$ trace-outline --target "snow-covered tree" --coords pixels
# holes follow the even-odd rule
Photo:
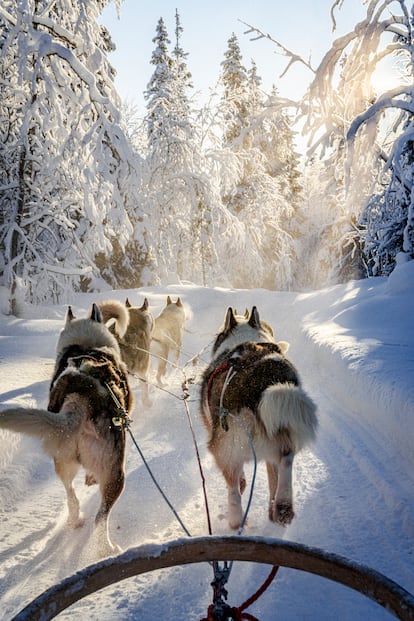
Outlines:
[[[13,311],[18,288],[26,299],[36,302],[63,299],[75,289],[95,286],[103,276],[113,284],[117,283],[121,270],[132,271],[125,263],[123,250],[130,239],[132,228],[128,213],[128,178],[131,171],[132,153],[120,123],[120,102],[113,85],[114,73],[105,55],[112,47],[108,31],[96,22],[106,3],[99,0],[57,0],[53,2],[42,0],[19,2],[4,0],[0,9],[1,42],[0,47],[0,115],[1,119],[0,160],[5,165],[0,174],[0,245],[2,261],[0,268],[1,283],[10,287]],[[135,260],[134,271],[139,271]]]
[[[239,234],[233,238],[231,246],[226,251],[229,279],[235,286],[250,287],[259,286],[275,289],[286,289],[292,285],[292,270],[294,255],[294,244],[290,229],[295,208],[286,186],[290,185],[286,177],[287,157],[293,158],[293,152],[283,151],[281,142],[275,150],[278,133],[280,139],[282,124],[288,132],[288,124],[283,121],[283,106],[270,99],[261,89],[261,81],[254,63],[249,71],[244,68],[237,37],[233,34],[229,40],[222,67],[223,94],[218,117],[222,121],[223,144],[220,155],[215,157],[221,164],[221,183],[223,203],[230,213],[238,219]]]
[[[318,213],[319,249],[313,251],[314,271],[319,272],[319,282],[336,282],[364,274],[365,266],[372,273],[389,272],[393,265],[396,252],[402,250],[412,256],[411,242],[412,216],[410,190],[411,168],[407,154],[411,148],[407,144],[412,138],[413,87],[412,20],[413,8],[404,0],[369,0],[366,17],[348,33],[336,39],[316,69],[302,58],[259,30],[249,26],[249,33],[254,32],[256,38],[265,37],[271,39],[289,60],[285,72],[297,62],[304,63],[313,74],[313,79],[307,92],[300,104],[300,113],[305,120],[304,133],[308,135],[313,165],[307,169],[315,171],[315,158],[319,157],[324,166],[318,168],[320,175],[318,196],[321,188],[324,208],[313,211],[308,196],[303,204],[306,231],[313,228],[307,225]],[[375,93],[373,79],[392,58],[405,65],[405,84],[385,93]],[[383,145],[386,125],[393,125],[395,134],[390,152]],[[340,9],[345,0],[336,0],[331,7],[334,28],[336,26],[336,9]],[[385,172],[375,190],[375,184],[385,159]],[[376,255],[379,251],[384,253],[382,258]]]
[[[215,257],[211,215],[212,203],[210,181],[203,168],[202,157],[197,141],[197,132],[194,122],[188,92],[191,87],[191,75],[187,67],[186,56],[181,46],[181,35],[183,31],[178,13],[176,13],[175,46],[171,54],[168,47],[170,43],[164,21],[160,17],[154,42],[155,46],[151,61],[155,68],[147,89],[147,114],[148,148],[146,160],[146,170],[143,182],[147,217],[145,225],[147,238],[152,249],[153,265],[153,278],[155,282],[167,282],[172,279],[200,281],[206,284],[211,281],[210,275],[214,272]]]
[[[392,128],[392,139],[382,145],[380,156],[384,163],[381,175],[372,195],[368,200],[359,222],[364,231],[364,252],[368,273],[374,275],[388,275],[395,266],[398,254],[403,253],[410,259],[414,258],[414,106],[414,43],[413,32],[414,4],[403,1],[389,0],[384,2],[372,2],[366,18],[370,31],[374,33],[369,41],[376,51],[375,62],[391,57],[398,65],[401,76],[401,84],[391,90],[380,94],[362,113],[355,118],[348,132],[348,137],[353,147],[361,132],[374,126],[384,126],[386,121]],[[388,42],[380,55],[375,48],[378,39],[385,34]]]
[[[248,91],[247,87],[248,79],[247,72],[242,62],[242,57],[238,41],[237,36],[233,33],[228,41],[228,47],[224,55],[225,59],[222,63],[222,82],[224,90],[223,97],[223,105],[222,114],[225,121],[224,144],[226,145],[235,144],[243,129],[247,127],[248,123]]]

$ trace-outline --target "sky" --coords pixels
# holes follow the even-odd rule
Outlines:
[[[217,82],[228,41],[233,32],[237,35],[245,67],[249,69],[252,58],[256,62],[259,74],[262,78],[264,90],[269,91],[275,84],[281,96],[294,99],[299,98],[305,91],[311,77],[310,71],[297,64],[290,69],[286,77],[279,79],[288,62],[270,40],[251,40],[252,35],[244,34],[247,28],[241,21],[258,28],[308,60],[316,67],[334,39],[348,31],[366,15],[361,0],[345,0],[342,10],[336,10],[337,30],[333,34],[330,14],[331,0],[296,0],[290,3],[283,0],[211,0],[207,2],[197,2],[193,0],[139,2],[135,0],[124,0],[119,18],[113,2],[105,10],[100,21],[108,27],[117,48],[109,57],[117,72],[116,87],[122,98],[136,103],[139,107],[145,105],[143,95],[153,71],[150,61],[154,46],[153,40],[159,18],[163,17],[173,48],[174,44],[175,10],[179,12],[183,31],[181,45],[188,54],[188,66],[193,77],[194,93],[201,93],[201,100],[207,100],[210,90]]]
[[[315,443],[295,456],[293,486],[296,517],[286,529],[268,521],[268,496],[265,465],[259,462],[254,484],[251,463],[246,466],[247,487],[242,502],[246,510],[248,495],[253,495],[243,536],[292,541],[337,554],[381,572],[412,593],[414,582],[413,544],[414,534],[414,383],[413,286],[414,260],[399,265],[388,278],[364,279],[305,293],[201,287],[192,284],[73,295],[73,312],[84,317],[94,301],[112,298],[141,305],[145,295],[155,317],[165,305],[167,293],[183,300],[188,316],[178,368],[168,371],[166,391],[157,388],[153,379],[150,388],[151,408],[142,408],[139,380],[130,378],[135,400],[131,429],[154,477],[193,538],[209,535],[199,468],[189,423],[191,419],[203,469],[213,536],[234,534],[227,524],[227,497],[224,480],[206,448],[207,437],[198,412],[198,381],[211,356],[211,344],[229,305],[242,310],[257,305],[261,318],[273,326],[277,339],[290,342],[288,357],[297,368],[304,388],[317,405],[319,427]],[[66,526],[67,510],[63,485],[55,475],[52,459],[43,453],[37,440],[0,429],[0,583],[1,619],[11,619],[41,592],[98,560],[93,535],[93,520],[100,502],[97,486],[84,486],[84,471],[76,477],[75,486],[86,521],[83,527],[72,530]],[[205,618],[212,599],[212,568],[207,562],[147,573],[116,584],[81,601],[58,615],[59,621],[145,621]],[[11,405],[45,407],[54,366],[55,349],[66,311],[66,306],[26,306],[20,318],[2,314],[7,307],[7,290],[0,287],[1,410]],[[333,621],[390,621],[391,615],[369,599],[332,581],[282,567],[270,587],[247,611],[262,621]],[[173,542],[186,538],[182,528],[152,481],[131,439],[127,437],[126,488],[110,514],[110,537],[125,551],[125,559],[133,554],[155,558]],[[235,562],[227,585],[229,606],[239,606],[262,585],[270,570],[269,565]],[[182,379],[189,379],[188,419],[182,397]],[[79,575],[71,594],[84,584]],[[188,363],[198,353],[196,365]],[[112,569],[114,579],[122,574]]]

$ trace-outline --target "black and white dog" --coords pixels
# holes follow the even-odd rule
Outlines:
[[[301,387],[297,371],[285,355],[289,346],[287,342],[275,342],[272,327],[260,320],[257,308],[253,307],[251,312],[241,316],[228,307],[224,325],[217,336],[213,348],[213,360],[203,374],[201,393],[201,411],[203,422],[209,433],[209,448],[226,481],[228,489],[228,513],[229,525],[236,530],[243,520],[241,497],[246,485],[244,464],[253,459],[253,448],[258,460],[266,460],[270,496],[269,519],[284,525],[289,524],[294,516],[292,486],[292,467],[295,454],[315,438],[317,428],[316,407]]]
[[[58,341],[55,371],[50,388],[48,409],[14,407],[0,412],[0,427],[39,438],[46,453],[53,457],[56,471],[66,489],[68,510],[68,525],[76,529],[84,523],[72,482],[81,466],[86,470],[85,485],[99,484],[101,503],[95,519],[95,529],[99,554],[104,556],[120,550],[111,542],[108,532],[108,519],[110,511],[123,490],[125,475],[125,432],[121,413],[127,415],[132,411],[133,399],[128,382],[126,365],[122,362],[119,346],[115,338],[104,324],[98,307],[94,303],[90,316],[86,318],[76,319],[69,307],[65,324]]]

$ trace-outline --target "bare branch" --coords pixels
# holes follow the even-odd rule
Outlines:
[[[284,46],[284,45],[275,39],[269,34],[264,32],[257,28],[241,20],[237,20],[241,23],[248,27],[248,30],[243,33],[246,34],[256,33],[256,36],[251,38],[251,40],[258,40],[264,38],[269,40],[277,46],[281,51],[283,56],[285,56],[290,59],[287,66],[282,73],[280,77],[284,76],[290,67],[292,65],[296,62],[302,63],[304,65],[314,74],[317,72],[315,70],[310,63]]]
[[[331,18],[332,22],[332,31],[333,33],[336,29],[337,23],[336,24],[336,19],[334,14],[335,8],[341,8],[343,3],[343,0],[335,0],[335,1],[331,8],[330,13]]]

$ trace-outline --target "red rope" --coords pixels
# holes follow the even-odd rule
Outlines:
[[[247,600],[238,608],[242,611],[252,605],[266,590],[270,585],[278,572],[279,566],[273,566],[267,578],[260,588]]]
[[[267,578],[258,590],[239,607],[228,607],[226,614],[228,619],[232,619],[235,621],[241,621],[245,620],[250,621],[259,621],[259,619],[247,612],[245,612],[245,609],[252,605],[266,590],[270,585],[275,577],[280,566],[273,566]],[[211,604],[208,608],[207,616],[200,621],[217,621],[214,615],[214,604]]]
[[[212,383],[214,379],[216,376],[224,371],[229,369],[229,365],[227,362],[222,364],[218,367],[214,369],[209,378],[207,385],[207,398],[208,404],[210,407],[211,397],[211,389]]]

